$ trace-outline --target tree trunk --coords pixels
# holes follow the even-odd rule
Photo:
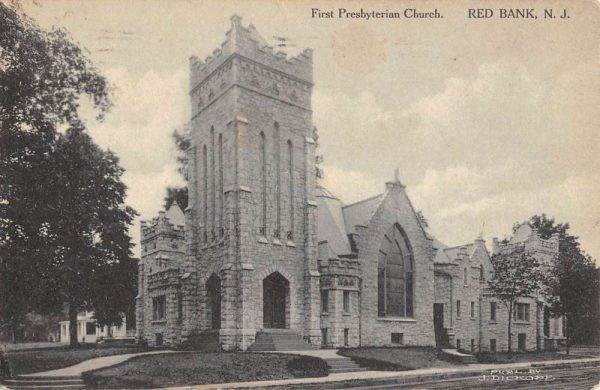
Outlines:
[[[73,348],[77,347],[78,343],[78,336],[77,338],[78,328],[77,316],[78,312],[77,307],[72,301],[69,305],[69,313],[68,311],[69,319],[69,327],[70,343],[70,347]]]
[[[512,350],[512,341],[511,332],[512,318],[513,306],[513,302],[511,301],[509,306],[508,321],[508,357],[510,358]]]
[[[564,328],[565,329],[563,329],[566,340],[566,354],[569,355],[570,353],[570,328],[568,324],[568,316],[567,318],[565,313]]]

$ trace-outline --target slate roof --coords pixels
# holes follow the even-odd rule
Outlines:
[[[331,251],[337,255],[350,254],[351,252],[342,212],[342,202],[330,192],[321,186],[317,188],[316,198],[318,210],[318,242],[327,241]]]
[[[355,233],[355,226],[360,225],[365,226],[370,220],[377,207],[385,194],[380,194],[375,196],[371,197],[343,207],[342,211],[344,218],[346,230],[349,233]]]

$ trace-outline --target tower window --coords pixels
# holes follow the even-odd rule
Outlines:
[[[281,232],[281,179],[280,156],[280,146],[279,129],[279,125],[276,121],[274,124],[274,132],[273,151],[275,168],[275,176],[276,180],[275,185],[276,207],[276,227],[273,234],[275,238],[280,238]]]
[[[290,228],[287,234],[288,240],[293,240],[294,212],[294,178],[293,171],[294,167],[293,156],[293,146],[291,140],[287,140],[288,148],[288,163],[289,185],[289,196],[290,218]]]
[[[347,313],[350,311],[350,291],[345,291],[347,290],[343,291],[343,310],[346,314]]]
[[[210,144],[211,150],[211,190],[212,194],[211,199],[211,239],[214,240],[215,238],[215,233],[216,211],[216,201],[217,203],[216,194],[216,185],[215,162],[215,135],[214,128],[215,127],[211,126],[210,132],[211,140],[210,138],[211,146]]]
[[[208,163],[207,148],[205,144],[203,147],[203,170],[204,192],[204,223],[203,230],[204,228],[203,237],[203,241],[206,243],[208,240],[208,236],[207,232],[208,226]]]
[[[323,313],[327,313],[329,310],[329,290],[322,290],[321,293],[321,308]]]
[[[218,141],[218,161],[219,183],[218,187],[219,189],[218,193],[219,203],[219,228],[218,230],[221,237],[223,236],[223,229],[224,223],[223,219],[224,210],[223,187],[224,187],[223,178],[223,141],[222,134],[219,134]]]
[[[267,189],[266,166],[266,142],[265,135],[262,131],[260,134],[259,159],[261,199],[261,224],[258,232],[262,235],[266,235],[267,217]]]

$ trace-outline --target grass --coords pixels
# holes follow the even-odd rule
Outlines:
[[[575,355],[568,355],[556,352],[557,351],[540,351],[542,352],[533,351],[531,352],[514,352],[510,355],[506,352],[500,352],[494,353],[482,352],[475,355],[479,363],[510,363],[529,362],[555,360],[565,360],[582,358],[581,356]]]
[[[96,388],[128,388],[157,388],[218,383],[287,379],[310,376],[327,376],[329,366],[319,358],[281,354],[239,352],[233,353],[182,352],[181,353],[140,356],[116,366],[84,373],[83,377],[88,387]]]
[[[6,358],[11,372],[13,376],[67,367],[92,358],[106,356],[142,352],[148,349],[137,346],[115,346],[99,347],[95,346],[82,346],[76,349],[70,349],[67,347],[18,351],[10,351],[6,353]]]
[[[429,347],[368,347],[364,348],[348,348],[340,350],[338,354],[349,357],[362,366],[371,370],[394,371],[410,370],[424,368],[437,368],[454,367],[456,364],[440,359],[435,348]]]

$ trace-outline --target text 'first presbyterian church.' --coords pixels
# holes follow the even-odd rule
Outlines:
[[[243,27],[239,16],[233,16],[224,43],[204,61],[191,57],[191,146],[188,151],[189,206],[184,213],[175,205],[150,221],[142,222],[142,258],[139,268],[139,295],[137,299],[137,336],[151,345],[189,344],[206,349],[241,350],[303,349],[324,347],[393,346],[399,345],[448,346],[475,351],[507,350],[507,309],[487,293],[486,284],[493,270],[488,251],[482,238],[463,246],[447,247],[435,240],[424,228],[399,179],[386,183],[384,193],[347,206],[317,183],[311,103],[312,83],[312,51],[307,49],[292,59],[272,49],[251,25]],[[551,317],[541,296],[522,298],[515,307],[513,349],[543,348],[563,338],[561,319]],[[528,224],[522,224],[508,243],[494,242],[494,252],[506,251],[520,245],[544,261],[550,261],[558,251],[558,236],[544,241]]]

